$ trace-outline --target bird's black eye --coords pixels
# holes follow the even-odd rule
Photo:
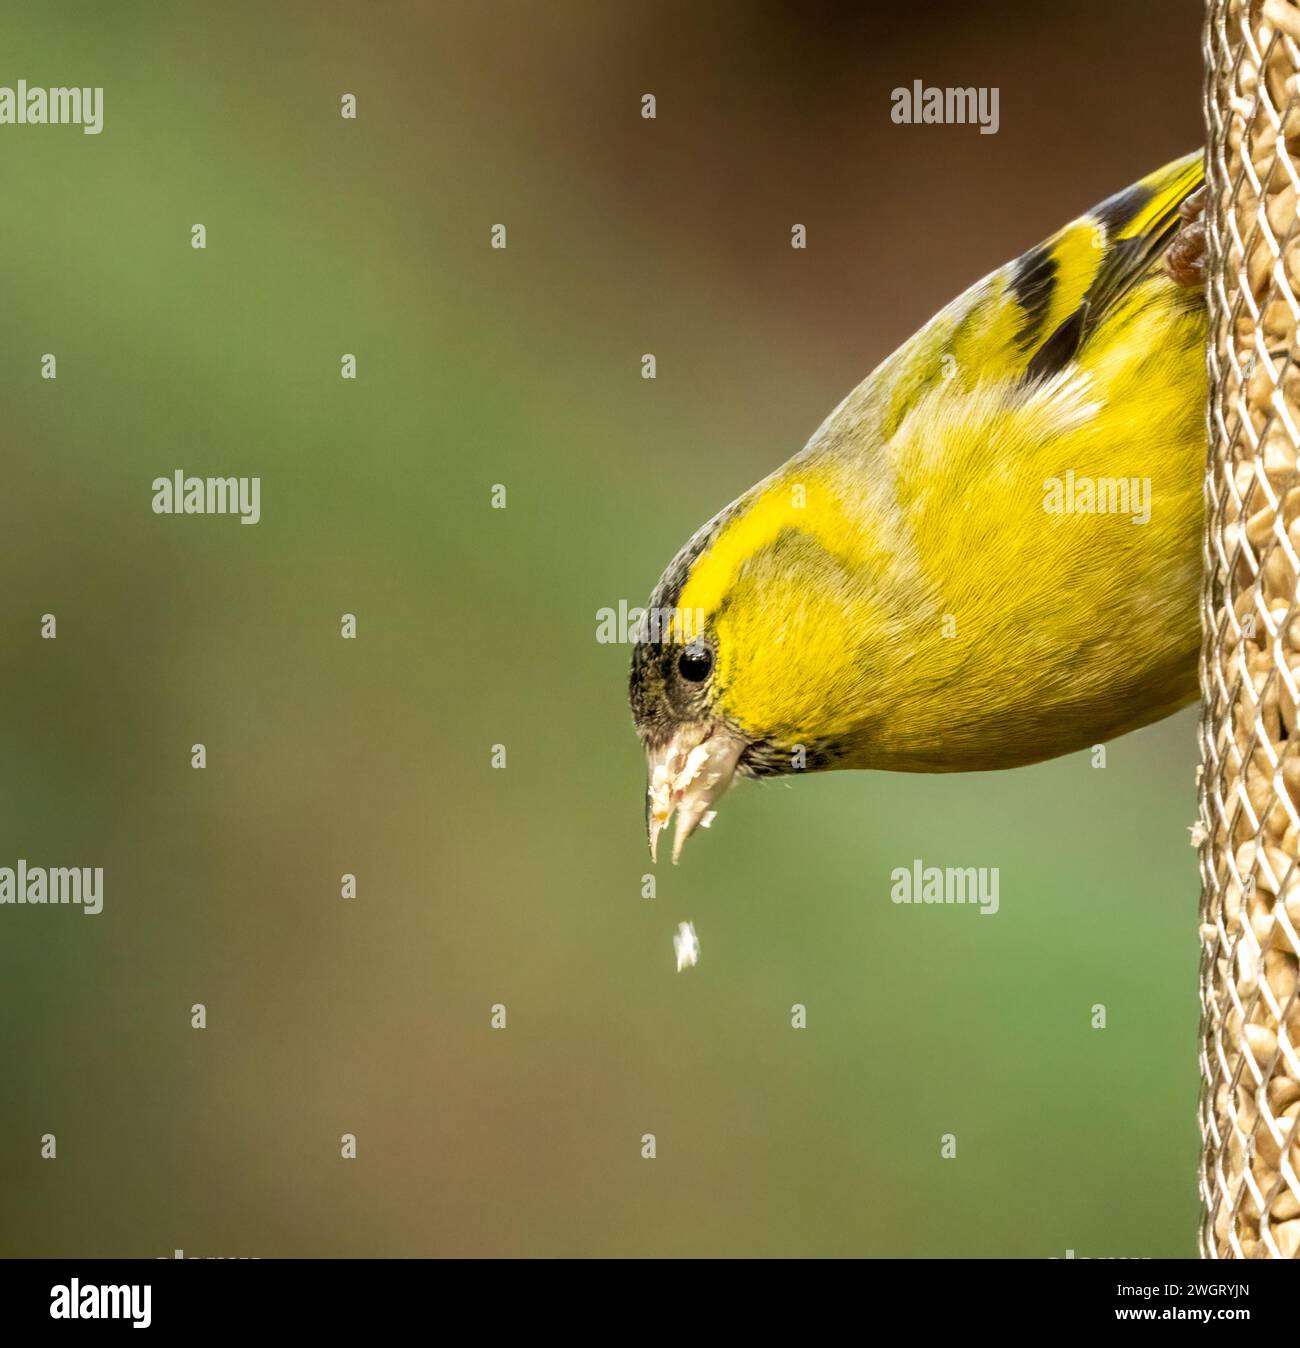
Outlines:
[[[709,677],[713,666],[713,653],[708,647],[700,645],[691,645],[682,651],[678,659],[678,671],[684,679],[694,683],[702,682]]]

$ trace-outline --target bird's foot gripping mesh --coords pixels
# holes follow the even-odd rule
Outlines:
[[[1210,412],[1203,620],[1200,822],[1202,897],[1201,1002],[1202,1254],[1212,1257],[1297,1257],[1300,1253],[1300,1002],[1297,994],[1300,941],[1300,611],[1297,582],[1300,571],[1300,353],[1295,342],[1300,308],[1300,233],[1296,225],[1300,166],[1300,5],[1290,0],[1209,0],[1206,31],[1207,199]]]

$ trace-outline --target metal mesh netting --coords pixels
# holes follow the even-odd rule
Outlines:
[[[1300,233],[1296,227],[1300,163],[1300,6],[1292,0],[1209,0],[1206,32],[1208,360],[1210,444],[1204,557],[1200,811],[1202,898],[1201,1002],[1202,1254],[1208,1257],[1298,1257],[1300,1248],[1300,1014],[1296,975],[1300,938],[1300,747],[1297,741],[1297,705],[1300,701],[1300,476],[1300,370],[1295,343],[1300,291]]]

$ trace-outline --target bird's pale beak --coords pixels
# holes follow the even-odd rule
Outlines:
[[[693,724],[680,727],[666,743],[647,746],[647,824],[652,860],[657,860],[657,840],[675,810],[678,815],[671,860],[676,863],[687,838],[701,825],[707,827],[714,814],[713,806],[731,784],[745,742],[726,728],[709,724]]]

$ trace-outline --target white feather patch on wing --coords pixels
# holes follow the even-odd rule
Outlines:
[[[1095,377],[1075,363],[1040,383],[1025,383],[1021,380],[984,380],[964,390],[944,383],[928,391],[904,418],[887,449],[899,485],[945,478],[960,481],[961,475],[1010,478],[1023,463],[1025,443],[1041,445],[1080,429],[1098,418],[1104,403],[1095,396]],[[927,492],[909,493],[912,500],[925,503]]]

